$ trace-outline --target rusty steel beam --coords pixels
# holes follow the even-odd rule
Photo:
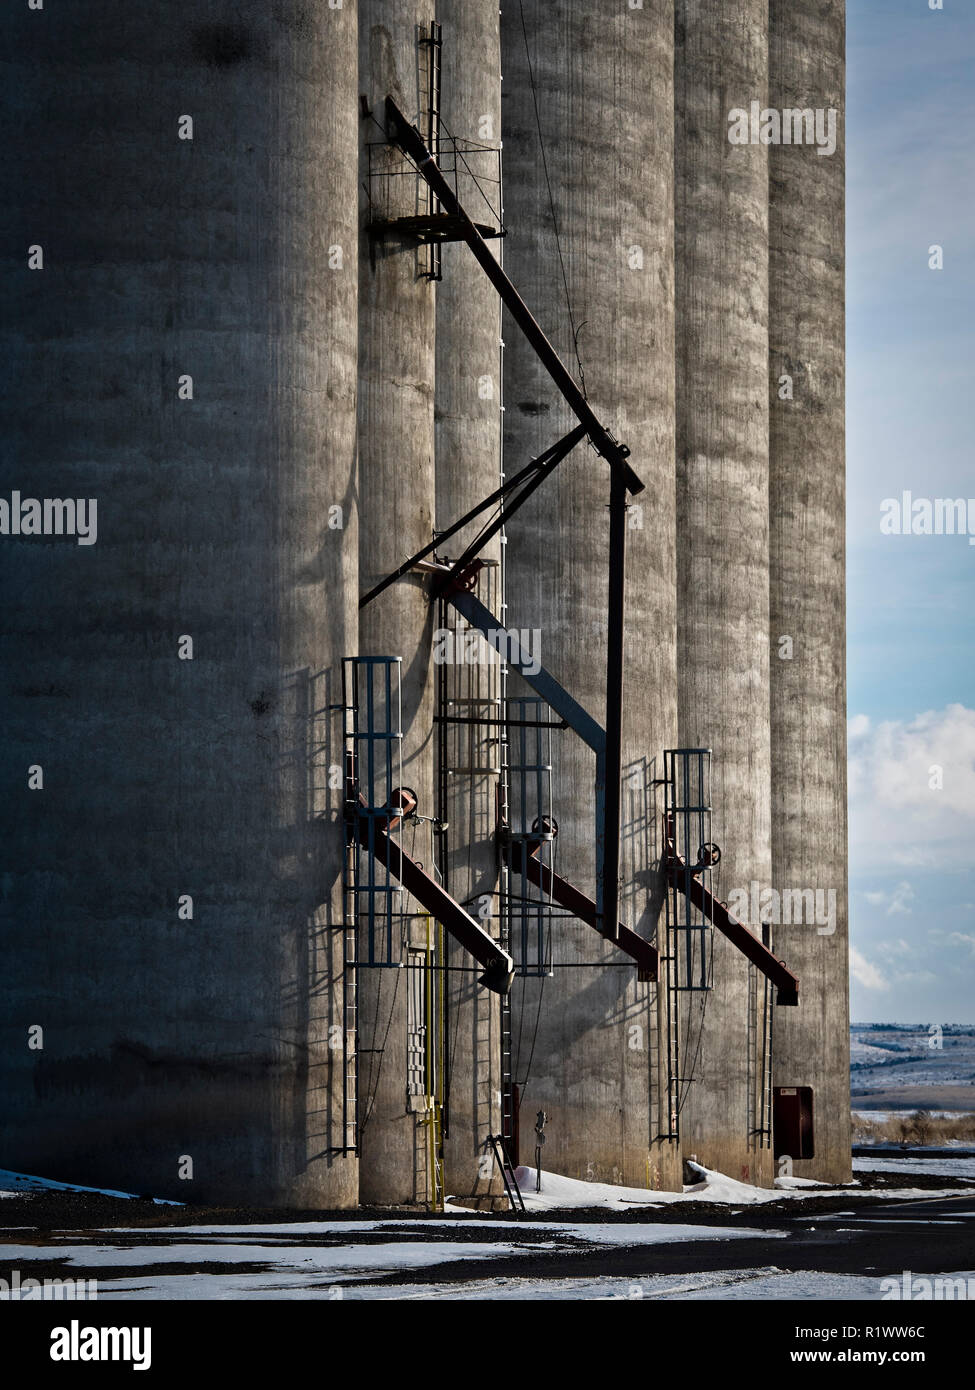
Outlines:
[[[358,843],[377,858],[407,890],[458,942],[485,970],[478,982],[494,992],[504,996],[510,989],[514,973],[513,960],[467,912],[414,860],[391,839],[388,833],[416,808],[416,801],[409,792],[393,792],[389,809],[400,814],[392,814],[388,822],[380,819],[370,847],[367,822],[369,818],[353,810],[350,817]],[[359,806],[365,804],[360,795]]]
[[[764,974],[777,989],[776,1004],[780,1006],[797,1006],[799,1002],[799,981],[771,951],[705,887],[697,875],[689,871],[682,857],[670,852],[668,864],[671,881],[702,913],[729,940]]]
[[[602,929],[596,904],[582,892],[541,862],[539,858],[542,840],[533,842],[511,841],[511,867],[583,922],[592,927],[636,962],[639,981],[654,982],[658,979],[659,954],[655,946],[618,921],[616,936]]]

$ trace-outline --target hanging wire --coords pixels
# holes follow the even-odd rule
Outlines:
[[[544,139],[542,132],[534,71],[531,55],[524,12],[523,0],[519,0],[519,6],[530,85],[543,167],[554,231],[570,326],[573,339],[573,346],[578,368],[580,385],[584,398],[588,400],[584,371],[579,350],[578,340],[583,324],[576,326],[572,308],[569,288],[548,164]]]
[[[524,1090],[527,1086],[531,1073],[533,1058],[539,1029],[542,1004],[546,977],[542,975],[539,980],[538,1001],[528,1060],[525,1070],[523,1079],[519,1084],[519,1089]]]

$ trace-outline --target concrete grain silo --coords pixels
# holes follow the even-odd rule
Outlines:
[[[329,706],[340,700],[342,654],[355,649],[357,566],[355,452],[356,294],[356,31],[352,9],[236,3],[125,5],[96,0],[83,6],[5,6],[2,21],[10,189],[0,209],[4,263],[3,487],[24,497],[96,499],[98,539],[80,546],[68,534],[5,536],[0,554],[4,595],[3,666],[3,1164],[26,1173],[190,1201],[355,1205],[357,1168],[343,1106],[346,1051],[328,1044],[344,1034],[341,791],[329,789],[328,763],[341,757]]]
[[[810,8],[772,0],[770,7],[770,107],[820,116],[827,142],[775,146],[770,150],[770,510],[772,830],[773,885],[780,895],[802,893],[815,910],[780,926],[775,939],[801,981],[801,1008],[781,1011],[775,1020],[773,1068],[776,1089],[811,1089],[812,1132],[805,1135],[805,1160],[781,1124],[777,1150],[792,1157],[795,1174],[841,1183],[850,1179],[849,1035],[846,793],[844,337],[845,6],[840,0]],[[829,154],[829,111],[835,115],[836,149]]]
[[[12,195],[0,207],[6,297],[1,498],[37,498],[63,533],[1,536],[3,779],[3,1166],[50,1177],[192,1201],[341,1207],[497,1200],[492,1138],[503,1132],[530,1164],[535,1116],[544,1111],[544,1168],[574,1178],[679,1189],[683,1156],[760,1185],[773,1177],[772,1095],[814,1097],[815,1156],[789,1153],[799,1175],[849,1178],[843,602],[843,152],[728,139],[732,110],[843,108],[844,5],[763,0],[516,0],[371,0],[268,6],[249,0],[125,7],[93,0],[83,7],[8,8],[2,17]],[[768,917],[773,950],[800,977],[800,1008],[773,1008],[766,979],[719,930],[681,931],[669,886],[665,820],[674,750],[711,750],[710,882],[718,899],[765,888],[835,892],[835,932]],[[476,597],[504,629],[528,630],[530,651],[606,737],[612,718],[609,468],[603,426],[632,452],[625,536],[619,921],[660,953],[655,981],[599,920],[598,736],[588,744],[494,649],[465,633]],[[429,146],[586,398],[570,407],[485,272],[409,157],[385,103],[389,97]],[[495,509],[444,540],[453,522],[574,430],[590,408],[598,425],[488,541],[468,588],[440,591],[444,560],[455,561]],[[571,910],[528,877],[526,840],[553,832],[538,852],[577,893]],[[97,537],[64,535],[68,497],[97,501]],[[504,1004],[508,957],[469,943],[478,926],[512,953],[521,969]],[[417,810],[385,829],[397,786]]]
[[[359,89],[365,110],[360,112],[359,429],[360,577],[363,594],[432,539],[435,510],[434,445],[435,288],[426,274],[426,251],[398,229],[379,236],[375,225],[422,212],[422,189],[402,155],[386,142],[385,99],[391,94],[408,119],[424,125],[428,93],[418,38],[428,32],[435,13],[432,0],[390,5],[379,0],[361,0],[359,7]],[[395,891],[395,879],[380,874],[381,888],[363,893],[358,909],[358,986],[360,1186],[362,1203],[399,1204],[427,1200],[428,1180],[422,1112],[408,1095],[407,1064],[410,1026],[410,951],[426,947],[427,925],[412,897]],[[396,734],[396,773],[388,779],[378,775],[374,791],[377,806],[395,789],[400,763],[404,782],[416,793],[420,815],[434,814],[434,675],[432,659],[433,614],[424,577],[410,573],[361,610],[359,656],[401,659],[392,670],[392,707],[387,707],[382,682],[389,668],[364,669],[362,681],[376,680],[373,749],[381,764],[387,734]],[[407,848],[429,864],[433,851],[430,822],[416,821],[403,831]],[[367,742],[358,749],[362,766],[367,756]]]
[[[466,245],[455,243],[441,248],[442,279],[437,284],[436,351],[436,518],[438,531],[443,531],[499,487],[501,475],[501,310],[498,295]],[[439,814],[448,827],[441,833],[442,871],[451,895],[481,917],[496,935],[500,930],[496,836],[502,684],[499,657],[482,644],[477,664],[438,669]],[[481,972],[470,956],[448,936],[445,942],[450,969],[444,978],[444,1167],[447,1192],[458,1198],[485,1197],[491,1192],[489,1136],[502,1132],[501,998],[478,983]],[[482,224],[500,227],[500,168],[501,84],[498,0],[443,0],[438,11],[441,27],[439,159],[456,183],[463,202]],[[478,592],[499,621],[503,620],[502,544],[498,535],[478,555],[488,564],[478,577]],[[444,544],[444,554],[456,560],[490,516],[484,514]],[[436,617],[459,633],[463,621],[446,605]]]
[[[716,897],[726,900],[737,887],[770,880],[769,611],[768,512],[768,146],[734,145],[729,141],[729,111],[766,103],[768,72],[768,0],[678,0],[676,8],[676,185],[678,702],[680,747],[713,750],[711,771],[712,835],[723,855],[712,881]],[[680,1127],[683,1152],[736,1178],[767,1184],[771,1177],[771,1147],[761,1129],[761,1030],[764,990],[757,1001],[755,971],[732,943],[710,928],[698,936],[692,979],[682,980],[680,1044],[682,1077]]]
[[[662,922],[659,830],[661,754],[676,738],[673,398],[673,6],[651,0],[639,9],[531,2],[502,10],[503,114],[507,269],[606,426],[631,449],[634,468],[647,485],[629,510],[624,695],[624,794],[621,919],[650,939]],[[521,1087],[521,1158],[530,1163],[536,1113],[547,1113],[545,1167],[568,1176],[667,1187],[681,1181],[675,1146],[669,1138],[666,1065],[661,1065],[659,1004],[667,991],[637,980],[634,963],[579,920],[561,912],[551,922],[551,976],[516,981],[512,998],[515,1076]],[[539,631],[541,662],[600,724],[605,716],[606,680],[609,469],[583,443],[508,524],[508,610],[511,623]],[[555,869],[589,897],[595,898],[594,755],[570,729],[553,735],[552,800],[559,831]],[[575,421],[519,334],[505,322],[505,469],[519,468],[567,433]]]

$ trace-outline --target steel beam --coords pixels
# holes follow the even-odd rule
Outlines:
[[[626,460],[630,451],[612,436],[598,419],[582,392],[514,286],[494,256],[477,227],[462,207],[418,130],[408,121],[391,97],[386,97],[387,135],[415,164],[420,174],[434,191],[444,209],[459,220],[459,235],[465,240],[560,392],[586,430],[595,449],[617,471],[622,472],[627,490],[632,494],[641,492],[645,486]]]
[[[636,962],[639,980],[653,982],[658,978],[659,954],[655,946],[618,921],[616,933],[612,934],[601,926],[602,917],[593,901],[538,859],[542,841],[529,842],[514,840],[511,844],[510,860],[512,869],[521,874],[579,919],[592,927]]]
[[[530,669],[537,664],[528,653],[523,653],[518,638],[510,636],[486,606],[473,593],[452,588],[443,595],[452,605],[499,653],[549,705],[583,740],[601,758],[605,755],[606,733],[598,724],[539,662],[537,672]]]
[[[360,598],[358,606],[363,609],[397,580],[406,574],[487,509],[498,502],[508,502],[508,516],[526,500],[557,463],[561,462],[584,436],[585,430],[580,426],[541,454],[479,503],[429,543],[414,554]],[[489,535],[480,539],[465,555],[468,559],[490,539]],[[509,493],[525,484],[525,490],[512,503],[508,498]]]
[[[391,807],[390,820],[352,810],[350,818],[357,841],[367,852],[371,852],[425,909],[484,967],[485,972],[478,982],[497,994],[508,994],[514,974],[513,960],[469,914],[414,860],[387,833],[399,824],[400,818]],[[374,826],[373,836],[368,833],[370,820]],[[359,797],[360,807],[365,805]]]
[[[725,936],[777,987],[776,1004],[782,1006],[798,1006],[799,981],[773,953],[705,887],[698,876],[689,869],[681,856],[671,854],[667,861],[671,881],[702,913]]]
[[[626,515],[626,490],[622,477],[614,471],[611,480],[608,605],[606,704],[606,749],[604,767],[605,802],[603,818],[604,842],[597,861],[605,868],[603,874],[597,873],[597,911],[601,914],[605,934],[615,939],[618,922],[621,791],[622,712],[624,662],[624,606]]]

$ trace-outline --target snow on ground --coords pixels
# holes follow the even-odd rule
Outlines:
[[[944,1177],[949,1176],[975,1180],[975,1158],[933,1158],[910,1156],[900,1157],[885,1153],[883,1155],[858,1157],[853,1158],[853,1171],[870,1171],[925,1174]]]
[[[854,1120],[866,1120],[884,1123],[891,1119],[909,1119],[921,1107],[915,1105],[897,1110],[852,1109],[852,1116]],[[974,1111],[958,1110],[939,1110],[926,1111],[933,1119],[955,1119],[970,1115]]]
[[[580,1224],[494,1219],[489,1222],[476,1218],[462,1222],[450,1219],[426,1218],[421,1222],[406,1220],[380,1220],[294,1223],[215,1225],[155,1228],[155,1235],[167,1240],[171,1236],[216,1237],[216,1242],[250,1236],[255,1241],[279,1239],[288,1235],[316,1235],[340,1240],[349,1233],[374,1232],[391,1235],[408,1233],[420,1242],[426,1231],[463,1226],[465,1230],[478,1229],[507,1232],[519,1240],[523,1233],[539,1232],[572,1240],[583,1245],[604,1246],[650,1245],[695,1239],[736,1239],[753,1235],[772,1238],[785,1232],[742,1230],[738,1228],[700,1225],[599,1222]],[[102,1228],[98,1236],[148,1235],[145,1228]],[[524,1248],[539,1248],[523,1243]]]
[[[506,1300],[629,1301],[633,1300],[728,1301],[880,1301],[883,1297],[882,1276],[846,1275],[818,1272],[785,1272],[772,1267],[764,1269],[726,1270],[686,1275],[656,1275],[633,1279],[614,1277],[545,1281],[511,1278],[488,1280],[462,1285],[423,1285],[349,1290],[343,1297],[351,1299],[388,1300]],[[939,1276],[946,1279],[973,1278],[971,1274],[956,1273]]]
[[[642,1299],[719,1300],[880,1299],[880,1277],[860,1277],[813,1273],[785,1273],[773,1267],[759,1270],[727,1270],[700,1274],[623,1278],[612,1276],[545,1280],[513,1277],[485,1278],[473,1282],[396,1285],[366,1285],[311,1288],[286,1276],[274,1284],[244,1275],[202,1275],[171,1279],[164,1278],[98,1281],[99,1300],[232,1300],[266,1299],[404,1301],[434,1300],[457,1301],[626,1301]]]
[[[786,1233],[712,1226],[597,1223],[583,1226],[548,1222],[474,1221],[474,1227],[507,1237],[490,1241],[432,1239],[435,1230],[470,1229],[469,1222],[431,1219],[413,1223],[405,1240],[402,1221],[327,1222],[221,1227],[194,1227],[98,1232],[98,1239],[86,1244],[73,1232],[70,1245],[32,1244],[21,1235],[19,1243],[0,1246],[0,1261],[29,1275],[32,1261],[58,1262],[98,1279],[98,1299],[127,1297],[177,1299],[347,1297],[346,1282],[473,1260],[487,1267],[496,1259],[547,1254],[573,1255],[602,1248],[648,1246],[679,1242],[785,1238]],[[355,1238],[366,1233],[389,1236],[385,1242],[356,1243]],[[99,1278],[99,1269],[113,1270],[113,1278]],[[132,1275],[117,1277],[118,1268],[131,1269]]]
[[[461,1260],[488,1261],[493,1258],[514,1256],[523,1251],[532,1254],[553,1249],[549,1243],[394,1241],[378,1244],[317,1245],[308,1243],[272,1244],[257,1238],[251,1241],[201,1243],[190,1239],[174,1244],[143,1240],[135,1245],[92,1244],[34,1245],[26,1243],[0,1247],[3,1258],[14,1269],[32,1260],[56,1260],[95,1275],[99,1267],[134,1267],[163,1264],[186,1266],[190,1270],[201,1265],[262,1265],[274,1272],[289,1272],[313,1277],[356,1278],[366,1273],[388,1273]]]
[[[534,1261],[539,1254],[562,1256],[559,1268],[569,1274],[573,1256],[611,1248],[638,1249],[670,1243],[785,1238],[787,1232],[715,1224],[543,1221],[519,1217],[491,1218],[462,1209],[458,1213],[415,1220],[407,1216],[356,1220],[185,1225],[177,1227],[121,1228],[38,1236],[21,1228],[7,1232],[10,1243],[0,1247],[0,1261],[29,1275],[31,1267],[56,1263],[98,1281],[99,1299],[201,1299],[584,1300],[686,1299],[781,1300],[880,1299],[882,1271],[871,1277],[785,1272],[774,1267],[676,1275],[551,1278],[490,1277],[491,1264],[501,1259]],[[542,1192],[534,1193],[534,1169],[517,1172],[529,1210],[657,1208],[675,1202],[713,1202],[739,1209],[771,1201],[825,1194],[849,1203],[850,1188],[824,1188],[806,1179],[780,1179],[775,1190],[755,1188],[693,1164],[697,1180],[675,1194],[580,1181],[542,1172]],[[975,1176],[975,1161],[894,1158],[856,1160],[856,1168]],[[424,1271],[458,1262],[476,1262],[479,1267],[474,1281],[426,1282]],[[857,1196],[930,1199],[965,1191],[957,1189],[881,1189],[872,1193],[855,1182]],[[883,1222],[880,1208],[855,1213],[842,1210],[820,1220],[835,1222],[849,1216]],[[383,1285],[384,1277],[406,1274],[410,1284]]]
[[[739,1206],[752,1205],[807,1196],[825,1196],[845,1190],[825,1186],[812,1180],[793,1177],[776,1178],[774,1189],[761,1188],[746,1184],[691,1162],[688,1166],[701,1176],[699,1181],[686,1185],[681,1193],[630,1188],[563,1177],[542,1171],[542,1191],[536,1194],[536,1170],[523,1167],[516,1169],[516,1177],[528,1210],[558,1210],[576,1208],[608,1207],[615,1210],[637,1206],[651,1208],[676,1202],[699,1201]]]
[[[147,1200],[134,1193],[65,1183],[50,1179],[0,1169],[0,1197],[15,1195],[22,1192],[47,1191],[58,1191],[80,1193],[90,1193],[124,1199]],[[163,1205],[183,1205],[182,1203],[165,1199],[151,1198],[155,1203]]]
[[[542,1171],[542,1192],[535,1193],[535,1169],[517,1168],[516,1175],[528,1211],[604,1207],[616,1210],[640,1207],[651,1209],[678,1202],[698,1201],[742,1207],[790,1199],[847,1197],[851,1187],[856,1187],[856,1195],[890,1199],[936,1198],[940,1196],[964,1195],[967,1190],[951,1188],[933,1190],[917,1188],[895,1189],[862,1187],[859,1181],[839,1187],[818,1184],[813,1180],[790,1177],[776,1178],[774,1189],[754,1187],[691,1162],[689,1166],[701,1175],[701,1181],[684,1186],[682,1193],[630,1188],[567,1178]],[[871,1157],[853,1161],[854,1168],[862,1170],[915,1172],[975,1179],[975,1160],[913,1160],[917,1167],[900,1167],[912,1161],[907,1159],[875,1159]]]
[[[160,1298],[188,1300],[313,1299],[388,1301],[633,1301],[637,1300],[724,1301],[879,1301],[883,1300],[882,1275],[848,1275],[811,1271],[785,1272],[774,1267],[624,1278],[615,1276],[545,1280],[511,1277],[491,1278],[460,1284],[377,1285],[310,1289],[302,1282],[290,1282],[286,1276],[274,1285],[241,1275],[119,1280],[99,1283],[99,1299],[147,1300]],[[975,1272],[957,1271],[937,1276],[944,1279],[975,1280]]]
[[[528,1210],[558,1210],[576,1208],[608,1207],[618,1211],[622,1207],[657,1207],[675,1202],[694,1200],[739,1205],[779,1200],[784,1194],[780,1191],[756,1188],[694,1164],[689,1164],[700,1176],[700,1181],[685,1186],[681,1193],[646,1189],[639,1189],[569,1178],[541,1171],[541,1192],[536,1192],[536,1169],[521,1167],[516,1170],[516,1177]]]

